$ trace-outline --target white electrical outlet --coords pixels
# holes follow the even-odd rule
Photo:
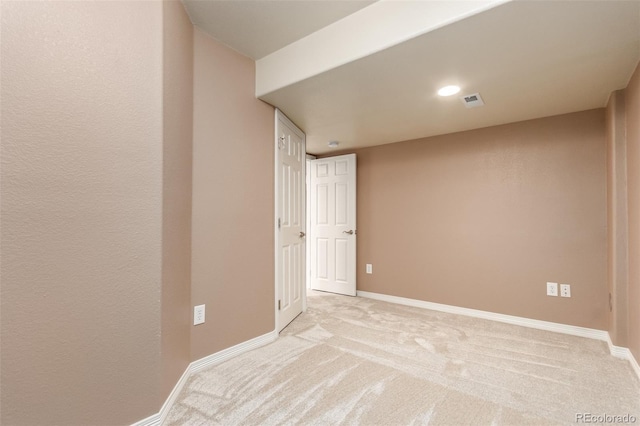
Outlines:
[[[194,325],[198,325],[204,323],[205,321],[205,304],[201,305],[194,306]]]
[[[372,274],[372,264],[366,264],[366,273],[368,274]]]
[[[569,284],[560,284],[560,293],[561,297],[571,297],[571,293],[570,286]]]
[[[554,282],[547,282],[547,293],[545,293],[549,296],[558,296],[558,284]]]

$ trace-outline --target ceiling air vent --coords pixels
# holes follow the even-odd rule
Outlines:
[[[484,103],[479,93],[475,93],[475,94],[466,95],[460,98],[464,104],[466,108],[472,108],[477,107],[484,106]]]

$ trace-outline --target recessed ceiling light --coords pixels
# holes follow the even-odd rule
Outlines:
[[[328,144],[329,147],[334,148],[338,147],[339,143],[338,141],[330,141]]]
[[[446,96],[451,96],[459,92],[461,87],[453,85],[449,85],[441,88],[437,91],[438,95],[445,97]]]

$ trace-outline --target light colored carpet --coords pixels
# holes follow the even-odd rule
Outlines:
[[[640,384],[628,362],[611,357],[604,342],[372,300],[312,292],[308,299],[308,309],[283,331],[277,341],[200,372],[190,379],[169,414],[166,424],[173,425],[419,425],[517,425],[576,424],[576,413],[634,415],[640,424]]]

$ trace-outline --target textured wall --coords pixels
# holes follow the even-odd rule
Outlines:
[[[627,346],[628,310],[628,229],[626,159],[625,99],[623,89],[612,93],[609,99],[606,110],[607,144],[607,202],[608,276],[609,292],[611,296],[609,318],[609,332],[613,343],[618,346]]]
[[[87,425],[130,423],[158,411],[160,404],[160,324],[162,152],[162,4],[158,2],[2,2],[1,86],[2,138],[2,198],[1,369],[2,425],[50,424]]]
[[[359,150],[358,154],[358,289],[368,291],[598,329],[607,329],[606,176],[605,113],[601,109]],[[546,281],[572,284],[572,298],[546,297]],[[365,263],[372,263],[374,274],[365,275]]]
[[[626,103],[627,149],[628,197],[629,243],[629,288],[628,292],[629,346],[636,360],[640,361],[640,65],[638,65],[625,92]]]
[[[268,332],[274,330],[274,243],[273,239],[274,201],[274,162],[272,145],[274,136],[274,108],[254,98],[255,74],[254,62],[215,41],[196,28],[194,35],[194,113],[192,249],[192,305],[206,304],[206,323],[191,328],[191,358],[195,360]]]
[[[163,136],[164,140],[163,159],[162,297],[162,400],[166,399],[190,362],[190,317],[191,241],[192,145],[193,113],[193,27],[181,2],[174,0],[163,2],[163,20],[164,24],[163,39]]]

